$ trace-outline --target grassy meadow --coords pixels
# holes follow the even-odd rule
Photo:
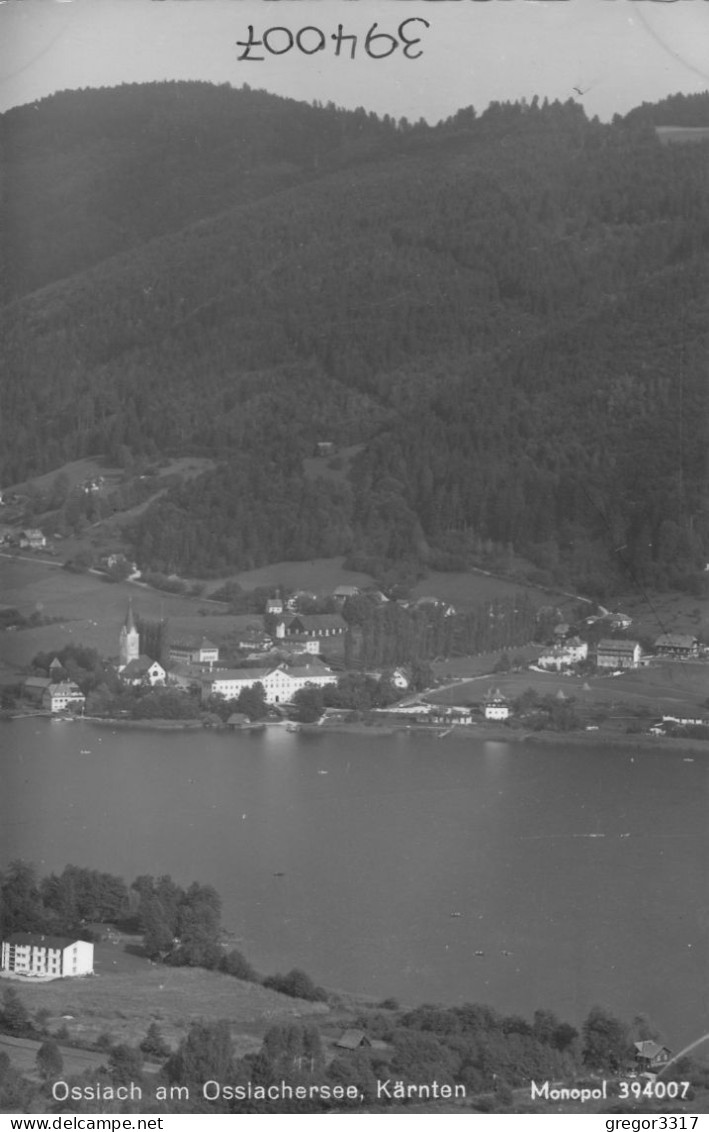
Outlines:
[[[12,983],[30,1014],[42,1009],[49,1010],[48,1028],[54,1032],[65,1024],[71,1038],[93,1043],[102,1034],[109,1034],[114,1042],[136,1045],[143,1039],[151,1022],[157,1022],[167,1042],[175,1047],[185,1035],[191,1023],[203,1019],[225,1019],[230,1022],[239,1055],[258,1049],[265,1030],[276,1021],[325,1012],[328,1008],[321,1003],[303,1002],[280,995],[257,984],[244,982],[227,975],[197,968],[177,968],[157,965],[127,950],[125,937],[118,936],[115,943],[106,942],[95,945],[95,973],[93,977],[56,980],[44,983]]]
[[[168,618],[173,640],[184,634],[205,635],[219,644],[235,630],[260,621],[257,615],[227,615],[219,611],[224,607],[176,595],[165,594],[131,582],[111,583],[92,573],[73,574],[46,562],[0,556],[0,586],[4,604],[16,607],[26,616],[37,610],[47,617],[61,618],[54,623],[30,629],[1,632],[0,637],[0,667],[6,672],[21,670],[37,652],[59,649],[68,643],[82,644],[96,649],[107,658],[117,655],[120,628],[125,618],[129,598],[132,599],[134,612],[145,618]]]
[[[433,693],[426,698],[436,703],[465,706],[480,703],[489,689],[498,689],[511,700],[531,688],[540,696],[563,694],[568,698],[574,697],[580,710],[592,714],[594,708],[604,707],[611,715],[621,718],[642,711],[656,717],[663,713],[673,714],[698,712],[709,691],[709,670],[705,664],[667,661],[624,673],[618,677],[602,674],[579,676],[526,670],[489,676],[480,675]]]

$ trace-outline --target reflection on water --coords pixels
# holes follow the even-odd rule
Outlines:
[[[407,1001],[487,1002],[499,1010],[527,1014],[542,1005],[577,1023],[594,1003],[607,1006],[629,1018],[643,1010],[661,1026],[674,1048],[709,1029],[707,990],[707,760],[699,755],[691,765],[674,752],[514,744],[449,734],[442,742],[426,734],[370,735],[291,733],[280,727],[252,733],[175,733],[111,729],[80,722],[64,726],[36,720],[17,721],[3,730],[0,848],[3,862],[22,855],[51,872],[70,862],[124,875],[169,873],[183,885],[195,880],[213,885],[223,897],[225,924],[234,930],[250,960],[264,973],[300,965],[322,984]]]

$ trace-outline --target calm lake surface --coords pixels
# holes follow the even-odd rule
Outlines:
[[[529,1017],[541,1005],[578,1025],[593,1004],[605,1005],[628,1020],[641,1011],[651,1016],[674,1051],[709,1030],[709,758],[700,752],[487,742],[466,736],[295,734],[276,727],[257,733],[166,733],[25,718],[0,729],[0,867],[18,855],[35,862],[44,874],[72,863],[124,876],[167,873],[184,886],[195,880],[213,885],[224,899],[223,922],[240,937],[239,947],[264,974],[300,966],[323,985],[413,1004],[479,1002]]]

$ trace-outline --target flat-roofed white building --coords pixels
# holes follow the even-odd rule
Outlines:
[[[30,978],[52,978],[81,976],[93,973],[94,944],[86,941],[37,933],[13,933],[2,941],[0,956],[0,970],[13,974]]]

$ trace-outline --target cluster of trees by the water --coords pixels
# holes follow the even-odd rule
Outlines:
[[[33,674],[49,675],[51,662],[57,658],[62,668],[50,670],[56,679],[67,679],[76,683],[86,697],[85,714],[89,716],[126,717],[135,720],[157,719],[196,720],[202,715],[199,694],[187,694],[174,688],[141,686],[130,687],[122,683],[115,666],[95,649],[81,644],[69,644],[56,651],[40,652],[33,657],[30,667]],[[145,637],[140,636],[145,652],[154,659],[161,659],[164,649],[164,636],[166,622],[138,619],[141,633],[145,630]]]
[[[9,266],[4,322],[2,482],[16,482],[86,454],[103,453],[112,463],[186,453],[215,457],[214,470],[170,488],[133,522],[130,535],[139,566],[205,577],[283,559],[349,554],[387,566],[405,561],[458,569],[489,555],[525,554],[544,578],[601,593],[615,581],[701,588],[708,549],[705,425],[707,417],[705,286],[709,220],[704,147],[660,145],[652,126],[668,116],[709,122],[709,98],[676,99],[604,126],[573,102],[494,104],[479,116],[469,107],[438,127],[404,126],[369,114],[302,105],[258,92],[180,82],[62,94],[0,117],[13,171],[2,220]],[[336,474],[316,474],[309,459],[321,439],[361,448]],[[67,146],[82,156],[67,168]]]
[[[120,688],[115,667],[94,648],[78,643],[70,643],[55,651],[41,651],[35,654],[30,663],[30,667],[33,674],[49,675],[52,661],[57,660],[61,666],[56,672],[58,679],[70,680],[76,683],[84,694],[88,694],[98,687],[106,685],[116,692]]]
[[[39,877],[36,867],[30,862],[15,859],[0,875],[0,938],[16,932],[68,935],[97,942],[101,936],[101,924],[119,924],[126,930],[141,935],[143,955],[173,966],[187,966],[218,970],[242,980],[259,982],[291,997],[318,1000],[325,995],[304,973],[296,969],[285,975],[260,976],[238,950],[225,947],[221,919],[221,899],[213,887],[195,882],[185,889],[168,876],[138,876],[129,887],[122,877],[68,864],[61,873]]]
[[[15,932],[35,932],[51,934],[76,933],[77,938],[92,938],[88,923],[122,920],[129,910],[129,894],[123,878],[68,864],[60,875],[53,874],[39,878],[36,868],[28,862],[15,860],[0,875],[0,935],[4,938]]]

